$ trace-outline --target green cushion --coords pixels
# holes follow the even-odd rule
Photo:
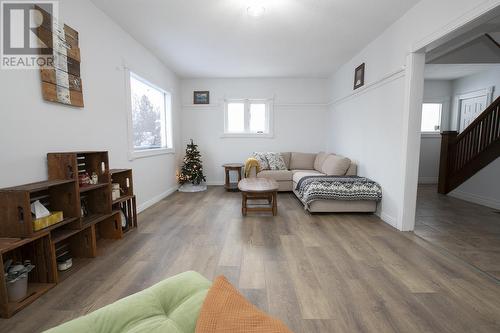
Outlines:
[[[149,288],[113,303],[87,315],[68,322],[45,332],[56,333],[78,333],[82,332],[103,333],[126,332],[130,333],[147,332],[191,333],[195,331],[196,322],[204,300],[212,283],[196,272],[190,271],[169,278]]]

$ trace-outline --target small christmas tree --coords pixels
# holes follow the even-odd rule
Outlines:
[[[194,144],[192,138],[191,141],[186,148],[186,153],[180,173],[177,175],[178,183],[183,184],[190,182],[194,185],[199,185],[203,181],[207,181],[203,173],[203,169],[201,159],[201,155],[198,150],[198,146]]]

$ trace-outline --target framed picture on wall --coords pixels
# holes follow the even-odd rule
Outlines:
[[[354,91],[355,90],[363,86],[364,86],[365,80],[365,63],[363,63],[355,69],[354,87]]]
[[[208,104],[210,103],[209,96],[209,91],[194,91],[193,102],[193,104]]]

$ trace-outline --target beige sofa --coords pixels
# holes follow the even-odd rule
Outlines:
[[[288,170],[262,170],[256,176],[262,178],[271,178],[279,183],[279,192],[292,191],[297,195],[295,189],[300,179],[307,176],[322,175],[334,175],[338,176],[347,175],[357,175],[357,165],[348,159],[335,154],[327,154],[322,152],[318,154],[312,153],[286,152],[281,154]],[[377,207],[376,201],[350,201],[328,200],[318,200],[311,203],[307,209],[311,212],[375,212]]]

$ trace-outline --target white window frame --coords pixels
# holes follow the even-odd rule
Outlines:
[[[273,99],[226,99],[224,102],[224,132],[222,136],[224,138],[274,138],[274,106]],[[228,103],[244,103],[244,128],[245,128],[244,132],[228,132]],[[250,104],[266,104],[266,117],[267,121],[266,128],[266,132],[262,133],[254,132],[249,131],[250,125]]]
[[[126,68],[125,71],[125,80],[127,112],[128,142],[128,150],[129,160],[133,160],[148,157],[166,154],[175,154],[173,139],[174,138],[173,131],[172,104],[173,106],[172,94],[166,90],[154,84],[130,69]],[[132,77],[160,91],[164,94],[165,100],[165,128],[161,128],[167,132],[165,134],[168,147],[136,150],[134,146],[133,137],[132,95],[130,78]]]
[[[439,104],[441,105],[440,114],[440,121],[439,125],[440,129],[437,131],[421,131],[421,135],[425,137],[441,136],[439,135],[441,135],[443,120],[444,107],[445,107],[444,103],[441,101],[426,101],[422,103],[422,109],[424,104]],[[423,111],[422,114],[423,116]]]

